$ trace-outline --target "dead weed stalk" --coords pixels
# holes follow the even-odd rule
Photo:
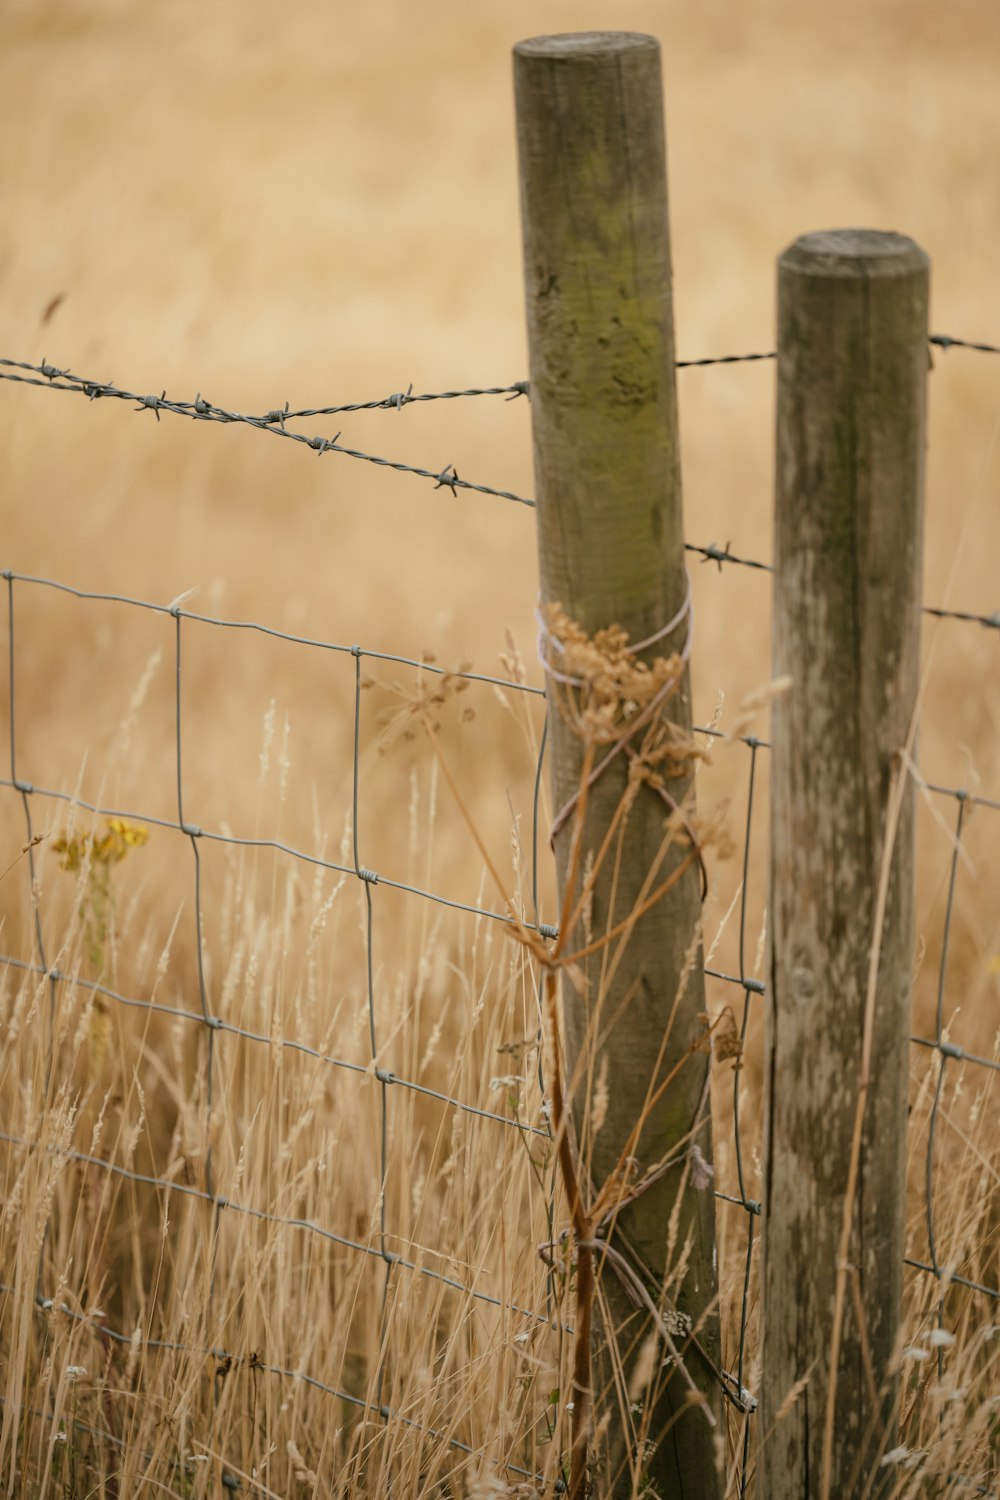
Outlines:
[[[616,624],[590,637],[557,605],[550,605],[542,626],[548,645],[558,653],[559,671],[550,671],[550,697],[582,745],[578,790],[553,819],[551,841],[570,823],[571,849],[562,893],[558,935],[551,945],[520,916],[477,827],[441,745],[432,703],[419,698],[415,704],[446,783],[510,918],[510,933],[532,959],[542,977],[542,1028],[555,1155],[570,1222],[556,1242],[539,1250],[551,1265],[560,1252],[567,1269],[575,1270],[571,1372],[572,1389],[568,1489],[570,1500],[583,1500],[592,1487],[595,1436],[607,1426],[608,1414],[594,1412],[593,1337],[600,1268],[607,1263],[621,1279],[632,1300],[643,1304],[687,1388],[688,1400],[701,1408],[710,1427],[717,1425],[712,1411],[692,1379],[660,1311],[628,1261],[606,1238],[621,1208],[636,1201],[686,1150],[639,1172],[635,1153],[648,1120],[691,1056],[710,1050],[715,1023],[705,1017],[705,1028],[656,1086],[648,1089],[611,1171],[597,1184],[582,1156],[569,1103],[578,1080],[568,1077],[558,1008],[561,977],[581,999],[588,987],[581,961],[604,951],[610,955],[601,983],[609,989],[622,952],[640,919],[665,898],[692,866],[698,866],[705,889],[704,836],[696,829],[693,816],[672,793],[668,783],[687,777],[706,752],[663,713],[681,680],[685,663],[677,653],[646,664],[638,659],[624,631]],[[654,792],[668,808],[663,837],[639,899],[627,915],[597,937],[590,933],[589,914],[595,887],[610,860],[621,857],[622,834],[644,786]],[[620,755],[627,761],[627,783],[595,851],[583,850],[589,795],[598,779]],[[685,851],[667,875],[658,878],[668,852],[679,845]],[[597,1101],[585,1101],[579,1108],[588,1115],[598,1109]],[[573,936],[582,927],[584,940],[574,947]]]

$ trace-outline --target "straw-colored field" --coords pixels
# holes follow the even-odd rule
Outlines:
[[[614,25],[658,34],[664,49],[678,357],[770,349],[775,256],[801,231],[858,224],[909,232],[932,256],[934,331],[1000,344],[996,275],[1000,44],[990,0],[754,5],[515,0],[500,6],[190,4],[126,8],[106,1],[8,0],[0,13],[0,88],[7,128],[0,187],[0,357],[48,361],[99,381],[254,413],[510,383],[526,377],[510,46],[530,34]],[[0,986],[0,1129],[47,1149],[6,1153],[0,1226],[0,1478],[4,1494],[216,1494],[225,1479],[261,1495],[518,1494],[507,1460],[554,1480],[560,1469],[562,1350],[555,1334],[420,1274],[385,1264],[302,1229],[223,1212],[217,1239],[203,1190],[208,1146],[217,1193],[379,1249],[382,1092],[375,1079],[277,1047],[291,1038],[363,1068],[370,1062],[368,950],[379,1066],[463,1101],[538,1125],[535,978],[499,926],[388,888],[358,882],[269,851],[200,840],[206,995],[211,1009],[271,1043],[215,1036],[210,1125],[206,1029],[58,984],[8,968]],[[185,608],[349,646],[539,681],[532,613],[538,584],[530,509],[229,427],[0,382],[0,567],[72,585]],[[353,867],[355,658],[190,622],[182,626],[184,817],[208,831],[275,840]],[[175,627],[169,616],[14,584],[15,744],[19,778],[148,819],[176,820]],[[545,1310],[546,1193],[516,1131],[400,1089],[387,1090],[385,1249],[520,1307]],[[44,962],[127,995],[200,1012],[192,843],[148,821],[149,840],[110,869],[112,894],[61,868],[56,839],[92,828],[63,801],[30,798]],[[414,669],[363,660],[356,858],[385,877],[492,910],[503,904],[413,721]],[[927,487],[926,602],[987,616],[1000,605],[1000,355],[935,351]],[[687,538],[769,558],[773,366],[765,363],[679,372]],[[491,855],[530,909],[531,812],[540,700],[478,684],[440,706],[441,741]],[[531,495],[530,408],[487,396],[299,423],[368,453]],[[927,629],[921,765],[928,780],[1000,798],[1000,635],[947,620]],[[995,1087],[971,1070],[945,1094],[935,1184],[939,1259],[995,1286],[1000,1261]],[[946,1309],[959,1346],[917,1370],[903,1440],[933,1467],[987,1480],[992,1303],[974,1298]],[[999,813],[969,819],[943,1002],[953,1041],[989,1056],[1000,1028]],[[770,672],[767,574],[694,565],[696,720],[728,723]],[[916,1029],[932,1035],[955,802],[937,797],[921,815]],[[705,927],[719,970],[736,970],[738,861],[713,858]],[[37,964],[27,856],[0,881],[0,953]],[[702,805],[732,798],[731,833],[741,845],[749,755],[734,745],[703,776]],[[929,1054],[915,1055],[913,1257],[928,1258],[921,1172]],[[758,1197],[759,1015],[752,1020],[742,1099],[749,1195]],[[746,963],[761,965],[767,801],[754,818]],[[725,1303],[738,1319],[747,1222],[738,1208],[719,1214]],[[24,808],[0,755],[0,869],[25,843]],[[731,1113],[719,1078],[718,1185],[735,1192]],[[935,1322],[935,1283],[908,1283],[914,1348]],[[344,1404],[290,1370],[397,1414],[361,1427]],[[169,1193],[65,1155],[66,1149],[173,1181]],[[236,1361],[148,1347],[142,1339],[231,1352]],[[743,1432],[734,1417],[727,1455],[736,1495]],[[735,1369],[738,1323],[729,1318],[725,1360]],[[5,745],[10,699],[6,665],[0,676]],[[901,1467],[899,1496],[926,1481]],[[99,1324],[136,1338],[118,1349]],[[717,984],[714,1009],[741,994]]]

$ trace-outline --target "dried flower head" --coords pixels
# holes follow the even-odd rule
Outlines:
[[[559,698],[560,708],[583,738],[599,743],[611,743],[653,706],[659,706],[675,693],[683,677],[684,661],[677,653],[648,662],[639,660],[629,643],[628,633],[618,625],[610,625],[591,636],[556,603],[551,603],[543,610],[543,631],[548,641],[550,675],[562,690]]]

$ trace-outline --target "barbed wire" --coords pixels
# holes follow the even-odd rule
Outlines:
[[[986,628],[1000,630],[1000,609],[989,615],[984,615],[958,610],[950,610],[938,607],[924,606],[923,613],[931,617],[978,624]]]
[[[975,342],[948,335],[930,335],[929,342],[933,345],[946,350],[955,347],[973,351],[994,354],[1000,354],[1000,346],[982,342]]]
[[[772,350],[758,353],[743,353],[720,356],[714,356],[685,360],[675,360],[675,368],[680,369],[696,368],[776,360],[777,352]]]
[[[702,562],[715,562],[720,572],[724,564],[730,564],[768,573],[773,573],[773,566],[760,560],[748,559],[735,555],[731,551],[731,543],[727,542],[722,549],[713,542],[707,546],[685,543],[685,550],[701,556]]]
[[[288,430],[284,424],[295,420],[369,410],[400,410],[406,405],[481,396],[530,397],[529,381],[451,391],[412,394],[412,387],[381,398],[360,402],[290,409],[289,402],[258,415],[248,415],[213,404],[198,394],[193,401],[168,398],[164,389],[160,395],[136,393],[107,381],[98,381],[76,375],[43,359],[39,364],[0,357],[0,380],[83,395],[91,400],[108,399],[131,402],[137,414],[152,410],[158,421],[162,411],[200,421],[242,425],[290,439],[321,455],[330,452],[434,481],[434,489],[448,489],[454,497],[460,489],[504,499],[534,509],[537,501],[524,495],[461,478],[452,464],[436,470],[375,455],[340,443],[340,432],[333,439]],[[706,545],[685,543],[685,550],[719,567],[730,565],[767,573],[774,572],[771,563],[734,554],[728,541],[722,548],[713,542]],[[1000,609],[989,614],[925,606],[924,613],[937,618],[978,624],[985,628],[1000,630]],[[676,362],[679,369],[776,360],[776,351],[736,354]],[[931,335],[929,343],[945,348],[957,347],[982,352],[999,352],[993,345],[963,340],[949,335]]]
[[[731,543],[727,542],[723,548],[713,543],[707,546],[685,543],[685,551],[699,555],[703,563],[715,562],[721,571],[723,563],[773,574],[773,565],[760,560],[750,559],[735,555],[731,551]],[[1000,630],[1000,609],[988,615],[940,607],[922,606],[922,613],[932,618],[977,624],[988,629]]]
[[[461,479],[452,463],[437,471],[350,448],[339,442],[340,432],[334,438],[291,431],[285,424],[298,416],[321,415],[383,407],[398,409],[412,402],[457,398],[463,395],[487,395],[487,390],[436,393],[414,396],[398,394],[383,400],[292,412],[284,408],[275,408],[260,416],[248,415],[216,406],[198,394],[193,401],[167,398],[165,388],[161,395],[143,394],[118,387],[111,382],[80,377],[44,362],[40,365],[0,358],[0,380],[84,395],[90,400],[106,399],[133,402],[136,413],[151,411],[159,421],[161,411],[195,420],[246,426],[303,445],[320,455],[333,453],[434,481],[435,489],[447,488],[455,497],[459,489],[481,493],[531,507],[535,502],[513,492]],[[523,381],[512,387],[490,388],[498,392],[525,393]],[[34,376],[9,373],[10,368],[37,372]]]

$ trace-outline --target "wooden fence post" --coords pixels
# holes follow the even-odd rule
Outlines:
[[[902,1281],[911,975],[914,951],[914,825],[912,783],[908,773],[918,690],[928,329],[929,259],[910,239],[892,233],[847,230],[803,235],[782,255],[778,271],[778,368],[774,583],[774,671],[792,682],[773,714],[771,894],[772,951],[768,1046],[763,1244],[763,1491],[770,1500],[877,1495],[880,1457],[894,1446],[895,1392],[892,1358],[899,1325]],[[780,1422],[777,1412],[805,1378],[809,1381]]]
[[[676,619],[676,627],[638,657],[646,661],[683,651],[690,623],[683,546],[660,53],[656,39],[628,32],[534,38],[515,47],[515,74],[542,602],[559,604],[589,635],[618,624],[639,644]],[[571,1110],[595,1187],[611,1173],[650,1092],[677,1066],[677,1076],[658,1100],[634,1150],[639,1174],[674,1154],[680,1159],[619,1215],[609,1241],[638,1268],[647,1292],[661,1308],[703,1405],[692,1404],[685,1374],[658,1347],[654,1385],[641,1413],[630,1409],[629,1380],[653,1323],[625,1290],[608,1257],[599,1272],[606,1309],[594,1388],[596,1415],[609,1414],[604,1468],[595,1480],[595,1494],[632,1496],[648,1480],[656,1494],[712,1500],[722,1494],[715,1451],[722,1420],[715,1250],[713,1193],[692,1145],[711,1163],[707,1054],[690,1050],[704,1034],[699,877],[689,849],[672,848],[658,874],[686,865],[670,893],[639,918],[609,980],[610,948],[583,960],[587,992],[564,983],[562,1013],[568,1077],[576,1081]],[[589,920],[595,940],[636,909],[664,841],[666,806],[656,791],[643,786],[593,892]],[[589,791],[580,870],[599,848],[627,788],[629,759],[619,753]],[[550,676],[551,765],[556,809],[579,791],[584,747],[557,706]],[[687,670],[664,712],[683,734],[691,727]],[[607,1066],[609,1096],[606,1119],[595,1135],[587,1108],[602,1067]],[[567,884],[573,827],[569,818],[554,839],[560,890]],[[687,1271],[663,1298],[664,1275],[688,1247]],[[689,787],[689,761],[665,785],[679,803]],[[625,1381],[610,1389],[613,1342],[624,1369]],[[569,949],[583,944],[582,921]]]

